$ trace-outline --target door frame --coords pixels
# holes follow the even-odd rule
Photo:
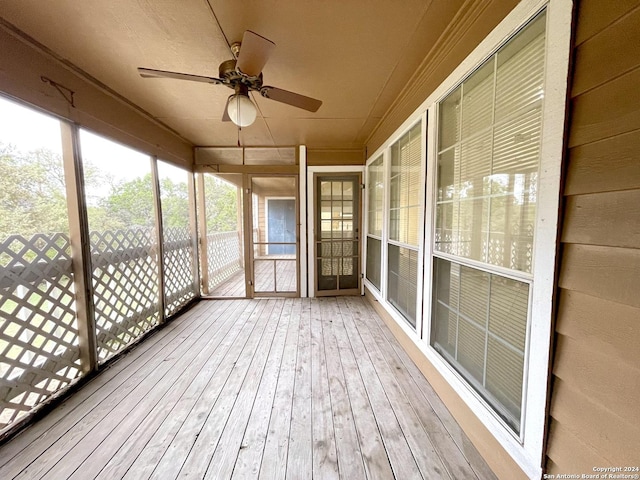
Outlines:
[[[303,259],[301,258],[300,223],[300,207],[299,188],[300,178],[298,172],[294,173],[271,174],[267,173],[248,173],[244,175],[243,180],[246,199],[243,206],[245,214],[245,231],[250,233],[245,234],[245,274],[247,298],[268,297],[299,297],[301,288],[300,266]],[[267,212],[267,199],[272,198],[283,198],[295,200],[296,211],[295,215],[296,221],[296,258],[295,262],[296,266],[296,283],[297,287],[295,292],[255,292],[254,244],[253,235],[253,195],[252,180],[257,177],[263,178],[274,177],[292,177],[295,181],[294,196],[281,197],[277,196],[264,196],[265,200],[265,238],[267,238],[268,229],[266,216]]]
[[[365,167],[362,165],[341,165],[337,166],[319,166],[307,167],[307,199],[306,203],[307,217],[307,246],[308,258],[307,279],[309,287],[308,297],[316,297],[316,264],[315,259],[316,252],[315,229],[316,222],[315,195],[315,180],[316,174],[323,176],[340,176],[352,174],[354,175],[359,174],[362,183],[364,177]],[[358,228],[359,230],[359,254],[360,260],[359,269],[361,278],[364,270],[362,254],[363,250],[362,246],[363,220],[363,203],[364,197],[362,188],[360,188],[360,203],[359,210],[360,216]],[[364,295],[364,283],[360,277],[360,294]]]

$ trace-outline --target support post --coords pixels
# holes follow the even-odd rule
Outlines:
[[[193,290],[198,298],[201,295],[200,282],[199,254],[200,250],[198,246],[198,230],[196,198],[195,176],[193,172],[188,172],[188,186],[189,208],[189,218],[190,236],[192,244],[192,261],[193,283]]]
[[[244,220],[244,226],[245,232],[244,239],[245,261],[245,293],[247,298],[254,298],[254,270],[253,231],[253,203],[252,180],[250,175],[245,174],[243,177],[243,192],[244,200],[243,204]]]
[[[164,235],[162,213],[160,185],[158,170],[157,157],[151,155],[150,160],[152,185],[154,204],[156,241],[158,286],[159,290],[158,295],[159,321],[160,325],[166,321],[166,305],[165,278],[164,274],[165,270],[164,255]]]
[[[78,125],[60,121],[63,152],[63,160],[67,200],[72,258],[72,268],[74,277],[76,310],[78,328],[81,371],[86,374],[98,368],[98,361],[95,316],[95,306],[93,300],[93,287],[90,240],[84,183],[84,177]]]
[[[198,217],[198,235],[200,250],[201,285],[200,287],[203,294],[208,296],[209,292],[208,263],[207,227],[206,216],[205,189],[204,174],[200,172],[197,176],[197,191]]]

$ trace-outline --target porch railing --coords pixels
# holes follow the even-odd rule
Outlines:
[[[208,260],[208,288],[209,292],[238,272],[243,270],[244,266],[243,243],[242,232],[238,231],[229,231],[212,233],[207,236]]]
[[[34,408],[53,394],[67,386],[81,375],[80,355],[70,243],[67,234],[37,234],[29,238],[13,234],[0,243],[0,432],[29,413]],[[157,254],[154,231],[150,229],[127,229],[91,233],[91,244],[96,333],[98,361],[103,361],[124,348],[141,335],[155,326],[160,321]],[[165,315],[171,315],[197,295],[193,278],[193,247],[188,228],[165,229]]]

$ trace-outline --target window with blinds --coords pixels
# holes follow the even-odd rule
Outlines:
[[[419,122],[397,142],[391,146],[390,200],[389,211],[389,239],[400,243],[417,247],[420,222],[421,201],[420,196],[422,179],[421,172],[421,126]]]
[[[421,173],[422,127],[420,121],[390,147],[391,157],[389,188],[390,190],[388,232],[387,299],[408,321],[415,329],[416,323],[417,274],[418,264],[417,257],[420,227],[422,221],[421,210],[421,185],[424,180]]]
[[[431,344],[485,399],[515,432],[520,433],[526,336],[532,275],[532,265],[544,92],[545,36],[546,14],[542,12],[481,65],[439,104],[438,147],[435,216]],[[505,268],[511,271],[510,278],[504,277]]]
[[[381,286],[381,262],[383,226],[384,196],[384,171],[383,158],[382,154],[367,167],[367,216],[368,220],[367,225],[367,240],[366,277],[380,292]]]
[[[439,139],[436,216],[435,250],[523,272],[531,272],[542,115],[545,48],[545,17],[543,13],[481,66],[456,89],[441,102],[439,108]]]

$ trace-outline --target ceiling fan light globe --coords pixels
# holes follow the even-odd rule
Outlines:
[[[234,94],[229,100],[227,107],[227,112],[232,122],[240,127],[246,127],[250,125],[255,121],[257,113],[255,105],[247,95],[239,94]]]

